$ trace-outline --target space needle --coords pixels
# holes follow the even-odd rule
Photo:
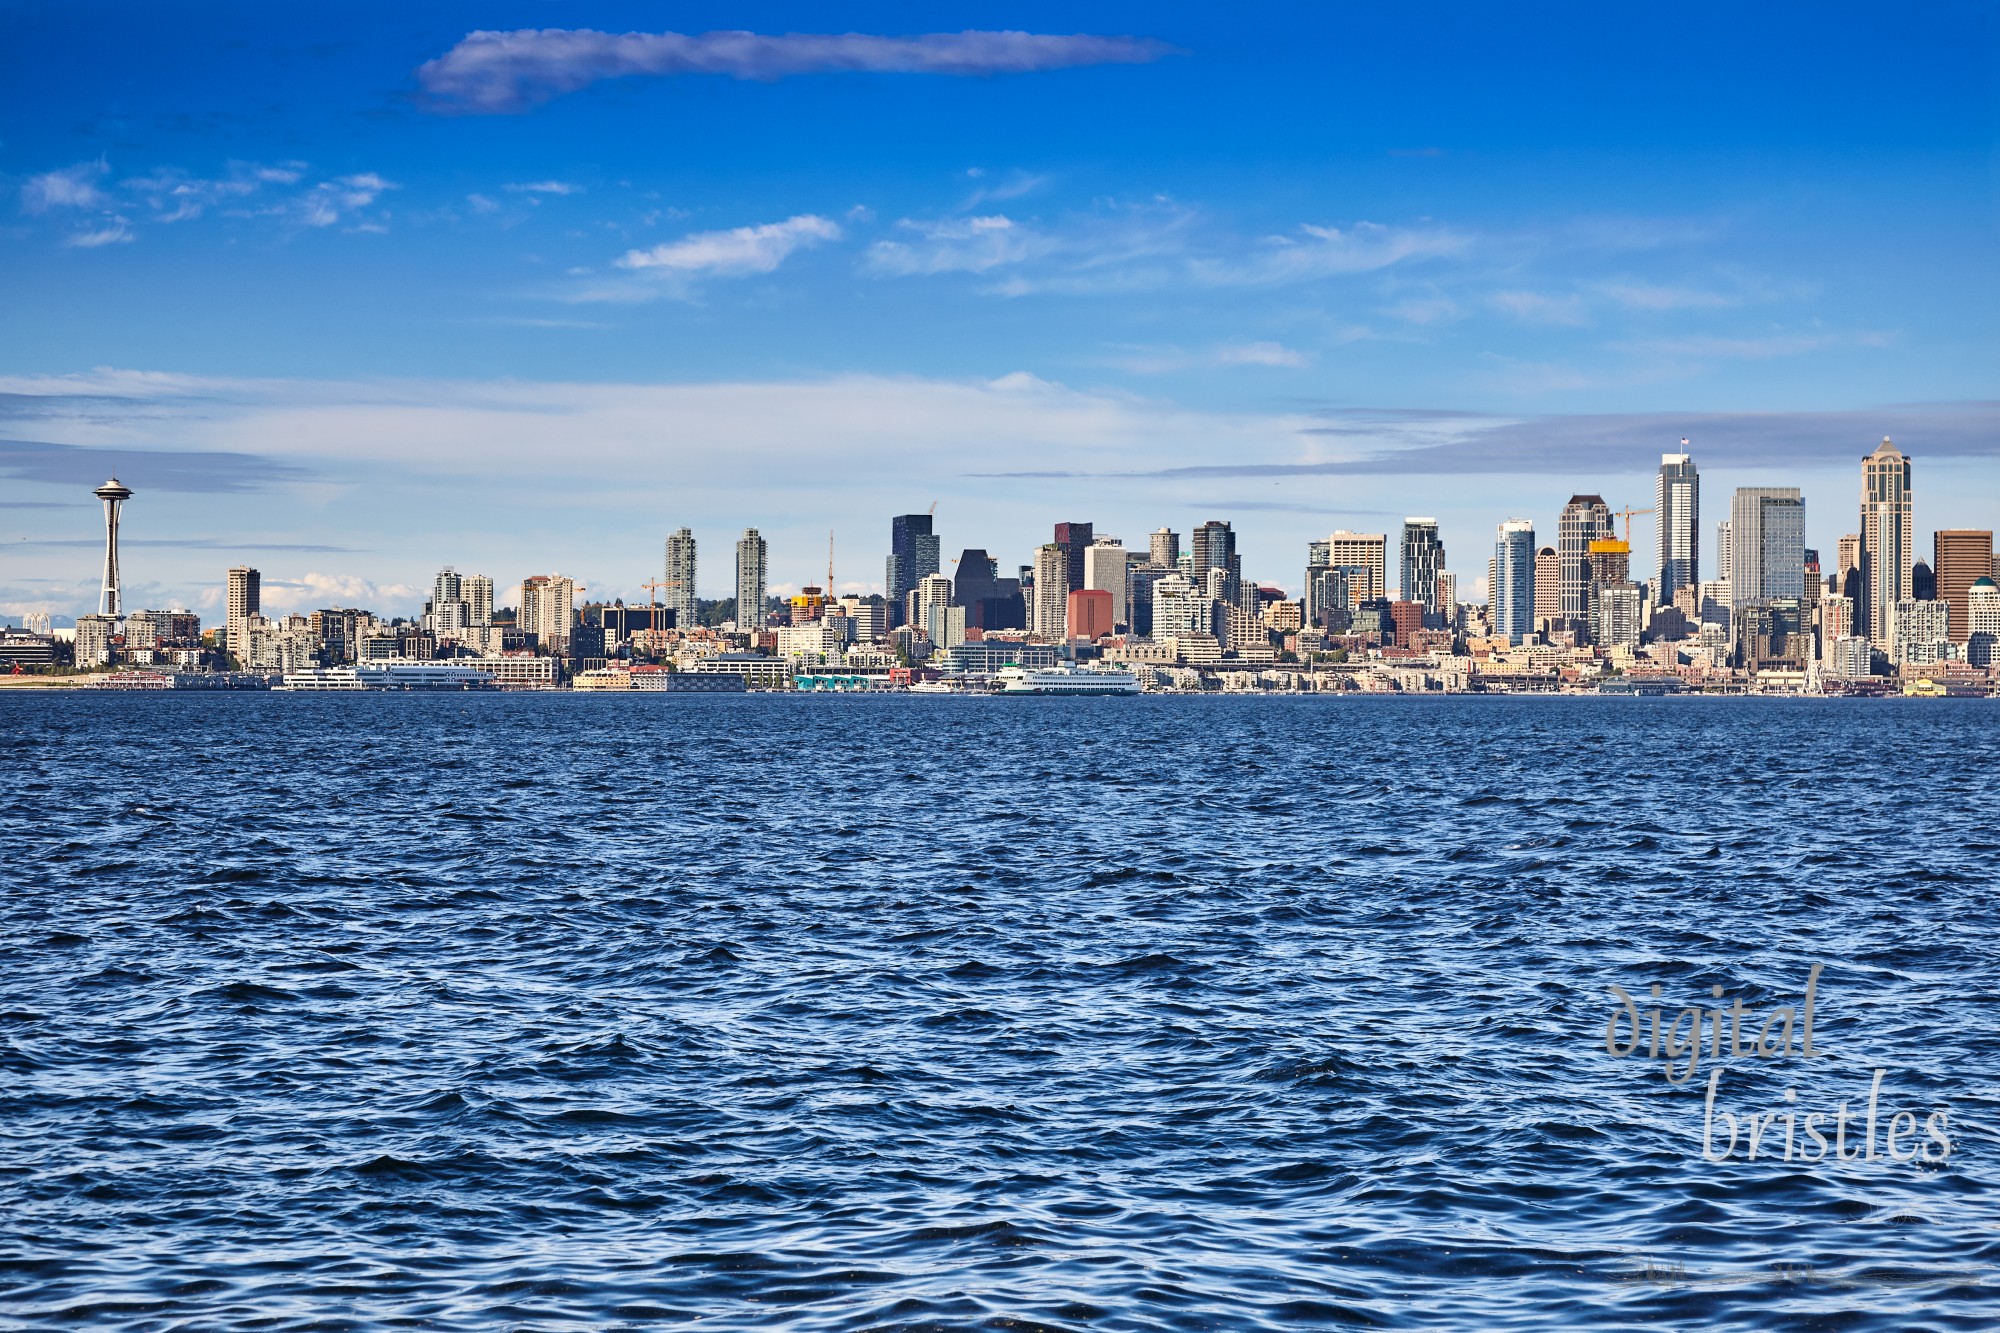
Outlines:
[[[93,492],[104,504],[106,534],[100,614],[122,616],[118,551],[119,512],[123,502],[132,496],[132,490],[121,483],[114,476]]]

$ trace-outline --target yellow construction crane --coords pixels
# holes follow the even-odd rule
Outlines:
[[[1631,545],[1632,531],[1632,517],[1639,515],[1651,515],[1657,511],[1652,508],[1645,508],[1641,509],[1628,507],[1620,511],[1614,511],[1614,516],[1623,518],[1625,522],[1625,539],[1628,549]]]

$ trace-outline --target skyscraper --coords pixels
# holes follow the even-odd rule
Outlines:
[[[762,629],[767,583],[767,544],[756,528],[747,528],[736,545],[735,598],[735,620],[740,630]]]
[[[1588,624],[1590,573],[1588,555],[1590,541],[1614,536],[1610,510],[1600,495],[1573,495],[1561,511],[1558,530],[1558,552],[1560,564],[1561,618],[1575,625]]]
[[[1220,599],[1233,603],[1237,601],[1240,593],[1240,565],[1234,532],[1227,521],[1211,520],[1194,529],[1190,536],[1191,576],[1197,588],[1207,590],[1210,584],[1209,571],[1220,571],[1223,575]]]
[[[699,623],[696,601],[697,553],[696,541],[690,529],[684,527],[666,537],[662,605],[674,614],[674,626],[684,630]]]
[[[1911,576],[1913,560],[1912,465],[1886,436],[1879,447],[1863,460],[1860,511],[1861,604],[1857,609],[1858,631],[1880,647],[1889,645],[1897,603],[1911,597]]]
[[[1427,617],[1434,618],[1441,612],[1438,602],[1438,576],[1444,571],[1445,557],[1437,520],[1429,517],[1406,517],[1402,527],[1400,584],[1402,600],[1421,604]]]
[[[1775,599],[1803,600],[1804,566],[1804,503],[1798,488],[1746,487],[1734,491],[1729,522],[1731,561],[1728,572],[1732,610]]]
[[[1033,571],[1033,598],[1029,629],[1034,633],[1057,639],[1064,637],[1066,628],[1068,588],[1067,583],[1068,558],[1066,550],[1059,544],[1052,542],[1037,548]]]
[[[256,568],[238,566],[227,571],[225,635],[227,651],[243,658],[243,629],[246,621],[261,615],[261,574]]]
[[[886,562],[885,590],[893,615],[900,617],[908,595],[922,577],[939,572],[941,554],[931,513],[897,515],[892,520],[891,551]]]
[[[1149,544],[1149,563],[1172,572],[1177,566],[1180,553],[1179,535],[1164,526],[1150,535]]]
[[[467,608],[469,624],[474,627],[491,627],[494,601],[494,581],[489,575],[462,575],[460,579],[461,595]]]
[[[1066,562],[1065,575],[1067,591],[1076,591],[1084,586],[1084,552],[1092,544],[1094,537],[1094,524],[1086,522],[1061,522],[1054,525],[1053,542],[1064,549]]]
[[[1966,642],[1966,658],[1972,665],[1989,667],[2000,663],[2000,583],[1989,575],[1973,579],[1968,589],[1968,632]]]
[[[1965,643],[1969,632],[1969,590],[1976,579],[1991,576],[1994,554],[1992,530],[1946,529],[1934,533],[1933,568],[1937,584],[1937,596],[1950,607],[1950,634],[1954,642]]]
[[[1724,595],[1722,599],[1726,606],[1734,600],[1729,594],[1729,583],[1733,561],[1731,523],[1730,519],[1724,518],[1717,525],[1717,580]]]
[[[575,617],[575,580],[558,574],[530,576],[522,581],[518,625],[523,632],[536,635],[539,647],[550,654],[559,655],[566,653]]]
[[[1114,625],[1130,626],[1128,603],[1129,571],[1128,553],[1118,538],[1096,537],[1084,553],[1084,590],[1101,590],[1111,594],[1111,615]]]
[[[106,532],[99,614],[115,617],[122,615],[118,547],[118,534],[121,506],[134,493],[113,476],[93,492],[103,503]]]
[[[1687,450],[1688,440],[1683,437],[1681,454],[1663,454],[1656,482],[1658,603],[1671,606],[1678,590],[1699,585],[1699,475]]]
[[[1491,595],[1494,632],[1517,645],[1533,632],[1536,609],[1537,553],[1535,531],[1531,520],[1511,519],[1498,525]]]
[[[1357,606],[1363,602],[1386,599],[1387,595],[1386,570],[1386,534],[1366,534],[1339,529],[1328,537],[1328,562],[1331,567],[1347,570],[1351,604]]]
[[[1843,582],[1850,571],[1859,571],[1860,565],[1861,537],[1857,534],[1845,534],[1838,539],[1837,549],[1836,568],[1833,572],[1834,577]]]
[[[462,580],[453,567],[446,566],[435,577],[424,623],[438,643],[459,643],[465,640],[469,619],[463,596]]]
[[[1533,577],[1533,629],[1547,629],[1561,619],[1561,563],[1559,554],[1555,546],[1543,546],[1535,551]]]

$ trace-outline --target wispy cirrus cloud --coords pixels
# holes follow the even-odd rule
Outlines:
[[[1303,224],[1286,233],[1251,239],[1233,235],[1202,211],[1163,197],[1132,203],[1107,202],[1092,210],[1047,220],[1017,218],[1003,213],[899,220],[893,235],[870,246],[863,269],[878,277],[934,276],[954,272],[988,276],[987,294],[1009,296],[1038,294],[1093,295],[1172,288],[1255,288],[1369,274],[1405,264],[1463,256],[1475,243],[1470,233],[1430,224],[1395,226],[1364,221],[1343,227]]]
[[[1582,298],[1572,293],[1553,294],[1531,290],[1503,290],[1494,292],[1486,299],[1493,308],[1522,323],[1541,326],[1566,327],[1579,327],[1589,322],[1588,306]]]
[[[1296,369],[1311,364],[1312,354],[1273,341],[1258,341],[1221,343],[1198,349],[1175,347],[1131,347],[1104,359],[1104,363],[1137,374],[1163,374],[1197,369],[1247,367]]]
[[[138,237],[140,225],[165,225],[190,221],[211,213],[230,219],[276,218],[298,229],[344,226],[357,231],[385,231],[387,216],[375,206],[384,194],[400,187],[375,172],[352,173],[306,184],[306,162],[261,163],[232,161],[218,174],[203,176],[172,165],[159,166],[137,175],[115,179],[108,161],[100,159],[30,177],[21,190],[23,212],[63,219],[73,228],[59,240],[64,247],[90,249],[131,242]]]
[[[1614,350],[1647,357],[1701,360],[1764,360],[1846,348],[1882,348],[1894,342],[1894,335],[1880,331],[1840,333],[1814,331],[1774,333],[1748,336],[1701,335],[1640,340],[1611,344]]]
[[[434,110],[472,114],[518,113],[603,80],[639,76],[663,77],[706,74],[761,82],[814,73],[853,72],[973,76],[1032,72],[1091,65],[1150,63],[1174,52],[1166,43],[1134,37],[1040,34],[1016,31],[970,31],[894,37],[854,33],[764,35],[742,31],[721,31],[695,35],[552,28],[473,32],[414,73]]]
[[[537,182],[507,183],[504,187],[505,191],[533,196],[569,196],[583,193],[584,187],[573,183],[555,180],[546,180]]]
[[[1463,257],[1473,245],[1471,233],[1431,223],[1396,226],[1361,220],[1345,228],[1302,223],[1293,233],[1270,236],[1245,254],[1200,259],[1192,266],[1196,275],[1215,285],[1264,285],[1375,272],[1408,262]]]
[[[136,238],[127,218],[115,215],[108,218],[99,226],[69,235],[61,242],[65,247],[91,249],[114,244],[128,243]]]
[[[796,251],[841,238],[842,228],[826,217],[805,213],[778,222],[696,233],[648,248],[629,250],[616,261],[620,269],[678,279],[742,276],[773,272]]]
[[[96,209],[108,205],[111,201],[99,184],[109,172],[108,160],[100,159],[30,176],[22,187],[22,208],[28,213],[41,214],[60,208]]]
[[[875,273],[887,276],[931,275],[948,272],[983,273],[1000,266],[1017,264],[1058,249],[1059,240],[1002,214],[920,221],[905,218],[897,223],[898,236],[875,242],[867,252],[866,266]]]

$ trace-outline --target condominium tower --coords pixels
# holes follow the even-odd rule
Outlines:
[[[666,537],[662,604],[673,613],[675,626],[684,629],[698,622],[696,588],[697,566],[696,540],[690,529],[685,527]]]
[[[1386,534],[1366,534],[1340,530],[1329,535],[1327,556],[1329,567],[1346,570],[1351,603],[1357,606],[1363,602],[1387,598],[1386,561]]]
[[[1520,644],[1533,632],[1536,600],[1536,558],[1535,531],[1531,520],[1511,519],[1499,524],[1492,572],[1493,586],[1491,592],[1494,632],[1514,644]]]
[[[242,656],[243,628],[247,621],[261,614],[261,574],[256,568],[241,566],[229,569],[227,573],[225,634],[227,651]]]
[[[756,528],[747,528],[736,545],[735,598],[735,620],[740,630],[754,630],[762,627],[767,584],[767,544]]]

